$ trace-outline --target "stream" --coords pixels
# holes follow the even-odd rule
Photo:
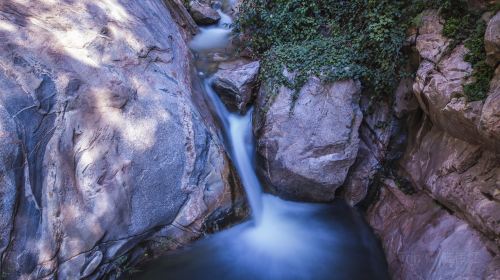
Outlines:
[[[211,64],[211,50],[225,48],[230,40],[232,19],[219,9],[221,19],[217,25],[200,28],[201,32],[193,39],[190,46],[196,54],[199,75],[203,80],[204,89],[207,99],[222,127],[229,153],[239,174],[247,195],[252,212],[251,220],[226,230],[207,237],[183,249],[167,255],[140,268],[141,272],[132,279],[204,280],[209,279],[240,279],[244,280],[281,279],[389,279],[384,254],[375,236],[358,211],[339,200],[329,204],[302,203],[287,201],[263,192],[263,188],[255,172],[255,146],[252,129],[252,108],[244,115],[228,111],[211,86],[210,70],[206,66]]]

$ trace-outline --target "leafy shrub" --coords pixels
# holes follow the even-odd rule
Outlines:
[[[494,68],[486,64],[486,54],[484,46],[484,35],[486,28],[486,23],[480,18],[483,11],[475,11],[467,9],[467,4],[465,0],[445,0],[441,5],[441,15],[445,18],[445,22],[443,30],[443,34],[449,38],[453,39],[450,49],[462,42],[469,51],[464,60],[472,64],[473,72],[473,82],[464,86],[464,94],[468,101],[476,101],[486,99],[489,88],[489,84],[494,72]],[[488,9],[494,12],[498,10],[498,3],[491,5]]]
[[[486,55],[484,45],[484,35],[486,27],[485,23],[481,21],[477,26],[473,35],[465,42],[465,46],[469,51],[464,60],[472,64],[473,70],[473,82],[464,86],[464,94],[469,101],[476,101],[485,99],[489,90],[489,85],[494,73],[494,68],[486,64]]]
[[[331,0],[305,1],[301,0],[250,0],[243,3],[240,17],[237,23],[237,29],[250,36],[249,45],[263,60],[261,78],[274,92],[279,86],[284,85],[294,90],[293,101],[297,98],[298,91],[307,81],[310,76],[314,75],[327,82],[351,78],[359,79],[378,96],[393,90],[401,73],[399,67],[403,62],[404,56],[400,50],[404,42],[406,26],[402,22],[405,18],[405,3],[411,1]],[[283,68],[294,74],[294,79],[290,80],[283,75]]]
[[[362,80],[365,91],[369,90],[374,98],[385,96],[393,92],[395,87],[402,76],[409,75],[401,68],[405,64],[406,56],[403,50],[407,27],[418,24],[418,15],[426,8],[438,8],[445,20],[444,33],[458,44],[472,35],[479,15],[468,12],[466,0],[407,0],[403,1],[383,0],[318,0],[314,1],[296,0],[247,0],[242,3],[240,15],[235,30],[249,36],[248,45],[262,61],[261,79],[274,95],[280,86],[286,86],[293,90],[292,101],[296,100],[299,90],[307,81],[310,76],[314,75],[326,82],[330,82],[350,78]],[[484,88],[482,84],[468,87],[467,92]],[[293,74],[294,78],[290,79],[284,76],[283,69]],[[477,81],[481,81],[489,76],[481,74]],[[476,62],[475,69],[481,65]],[[474,73],[482,73],[481,69]],[[273,101],[271,96],[267,102]]]

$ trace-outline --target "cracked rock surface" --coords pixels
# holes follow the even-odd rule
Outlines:
[[[244,201],[240,185],[211,123],[206,122],[192,100],[190,54],[185,42],[191,31],[181,29],[176,23],[182,16],[159,0],[131,1],[43,1],[8,1],[0,2],[0,173],[0,265],[2,276],[8,279],[62,279],[99,278],[109,273],[113,275],[144,256],[178,247],[199,237],[213,221],[229,215],[244,215]]]

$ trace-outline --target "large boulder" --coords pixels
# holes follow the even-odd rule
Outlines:
[[[312,77],[302,88],[294,105],[291,104],[292,90],[281,86],[272,103],[266,103],[272,93],[263,86],[259,94],[254,121],[255,134],[257,138],[257,156],[262,162],[258,171],[262,177],[266,180],[271,191],[287,199],[313,201],[329,201],[334,198],[336,189],[344,183],[349,169],[354,162],[358,151],[359,141],[358,130],[362,119],[362,115],[359,105],[360,86],[359,82],[349,80],[341,81],[330,84],[324,84],[317,78]]]
[[[497,12],[495,16],[494,16],[489,20],[485,34],[484,43],[485,41],[485,48],[487,56],[487,63],[494,67],[500,62],[500,12]]]
[[[2,1],[0,23],[0,118],[0,208],[0,242],[2,279],[61,279],[100,278],[106,273],[122,271],[132,263],[146,256],[177,247],[201,236],[214,223],[231,214],[243,214],[244,199],[238,181],[212,125],[204,122],[192,100],[190,53],[184,39],[188,36],[175,24],[173,11],[169,11],[162,0],[128,1],[60,1],[48,4],[43,1]],[[22,151],[19,168],[13,169],[18,149]],[[14,196],[16,209],[14,218],[9,217]]]
[[[189,11],[192,17],[197,24],[204,25],[208,25],[213,24],[217,22],[221,19],[221,17],[217,11],[212,8],[209,4],[194,0],[195,1],[190,1],[189,6]]]
[[[253,97],[253,93],[255,89],[257,77],[259,72],[260,64],[258,61],[250,62],[243,60],[237,60],[230,62],[226,62],[219,64],[218,71],[214,74],[213,81],[213,87],[216,92],[229,109],[245,113],[247,106]]]

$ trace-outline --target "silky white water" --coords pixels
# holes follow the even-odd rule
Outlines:
[[[200,33],[194,37],[190,44],[191,49],[198,52],[209,50],[224,48],[228,45],[231,33],[231,26],[233,22],[231,18],[220,10],[217,11],[221,17],[217,25],[213,26],[205,27],[200,27]]]
[[[144,272],[136,277],[140,279],[258,279],[388,279],[384,256],[377,240],[358,212],[340,201],[330,204],[317,204],[286,201],[274,196],[263,193],[263,189],[255,172],[255,146],[252,128],[252,108],[244,115],[228,110],[211,87],[212,79],[205,69],[199,69],[207,99],[222,127],[226,142],[225,144],[239,175],[246,192],[252,213],[251,220],[202,240],[191,246],[156,261],[143,268]],[[201,28],[200,33],[192,41],[190,46],[197,54],[198,59],[210,60],[210,51],[224,49],[229,42],[231,18],[219,10],[222,20],[215,26]]]
[[[231,156],[247,195],[252,213],[252,216],[256,224],[259,224],[262,217],[262,206],[261,200],[262,188],[254,170],[254,148],[252,129],[252,109],[248,111],[244,116],[237,113],[232,113],[227,110],[225,106],[211,87],[211,79],[206,79],[204,82],[206,92],[214,107],[223,126],[228,141],[227,145]]]

